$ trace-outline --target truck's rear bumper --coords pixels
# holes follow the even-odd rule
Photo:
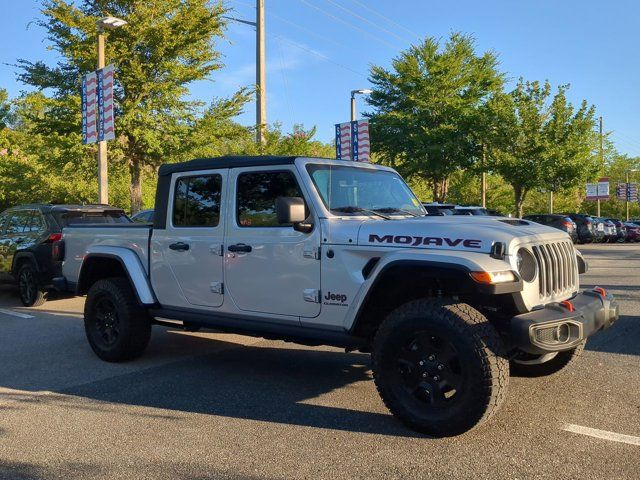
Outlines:
[[[618,319],[618,305],[613,296],[600,289],[582,292],[566,302],[550,304],[541,309],[515,316],[511,321],[511,338],[514,346],[526,352],[534,354],[561,351],[572,349],[595,332],[608,327]]]

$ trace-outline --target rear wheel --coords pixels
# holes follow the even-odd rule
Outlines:
[[[423,299],[410,302],[393,311],[381,325],[374,339],[372,362],[375,383],[384,402],[391,412],[410,428],[430,435],[445,436],[460,434],[487,420],[500,406],[506,394],[509,375],[508,361],[502,357],[503,345],[498,333],[482,314],[468,305],[450,301]]]
[[[519,352],[510,362],[510,370],[513,375],[524,377],[537,377],[553,375],[561,371],[575,362],[581,355],[584,350],[586,344],[586,340],[574,348],[567,351],[550,353],[541,355],[534,355],[523,352]]]
[[[145,350],[150,338],[151,330],[151,319],[146,310],[139,305],[134,293],[127,279],[117,277],[97,281],[89,290],[85,304],[84,316],[85,332],[91,347],[98,357],[105,361],[114,362],[126,361],[140,356]]]
[[[32,264],[28,263],[22,266],[21,266],[18,272],[18,283],[20,300],[25,307],[36,307],[45,304],[47,292],[39,284],[36,271]]]

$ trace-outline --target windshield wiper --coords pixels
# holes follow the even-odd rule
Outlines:
[[[374,209],[374,211],[384,213],[400,213],[409,215],[415,217],[422,216],[420,215],[410,211],[394,207],[383,207],[385,208],[380,208]]]
[[[390,220],[392,218],[377,211],[361,208],[363,207],[351,206],[344,206],[342,207],[331,208],[332,211],[343,213],[357,213],[362,212],[371,215],[377,216],[386,220]]]

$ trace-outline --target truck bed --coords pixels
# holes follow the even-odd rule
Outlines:
[[[114,246],[127,248],[135,252],[141,260],[147,274],[149,273],[149,249],[152,226],[143,224],[129,223],[125,224],[75,225],[63,229],[63,239],[65,243],[65,261],[63,267],[63,274],[67,282],[75,284],[78,280],[80,268],[85,256],[93,246]]]

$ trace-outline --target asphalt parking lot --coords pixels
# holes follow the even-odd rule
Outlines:
[[[590,263],[590,271],[582,279],[583,286],[602,286],[614,293],[622,304],[619,323],[591,340],[584,355],[572,369],[554,377],[540,379],[512,378],[506,403],[490,423],[464,435],[445,439],[430,439],[403,428],[385,409],[372,383],[368,356],[329,348],[310,348],[240,336],[172,331],[156,326],[150,346],[144,358],[124,365],[99,362],[86,342],[82,325],[83,298],[57,298],[36,309],[23,309],[9,288],[0,289],[0,478],[16,479],[261,478],[519,478],[637,479],[640,462],[640,249],[638,245],[597,245],[581,247]]]

